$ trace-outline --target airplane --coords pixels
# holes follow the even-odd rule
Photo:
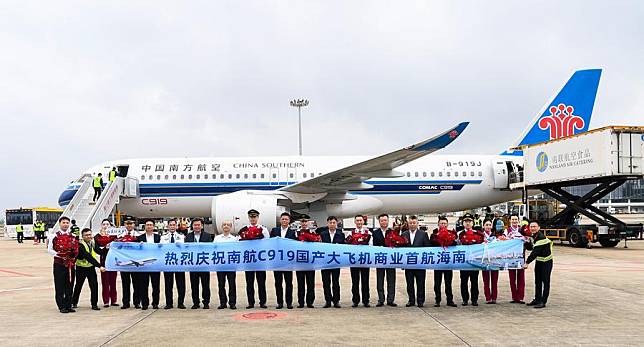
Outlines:
[[[116,258],[116,265],[119,266],[130,266],[141,267],[145,265],[146,264],[155,262],[158,259],[154,258],[144,258],[146,259],[134,260],[124,261],[120,261]]]
[[[105,178],[112,167],[117,168],[117,176],[138,179],[138,195],[134,198],[121,199],[117,209],[122,213],[139,217],[211,217],[216,229],[223,220],[232,220],[237,231],[245,224],[247,211],[252,208],[260,211],[260,223],[269,226],[276,225],[280,214],[286,211],[295,214],[307,214],[319,224],[324,223],[328,215],[345,218],[361,214],[420,214],[458,211],[492,205],[521,198],[521,192],[509,189],[509,184],[521,179],[523,158],[520,150],[507,150],[495,155],[448,155],[430,154],[450,144],[460,136],[469,123],[463,122],[434,137],[377,157],[319,156],[177,158],[147,158],[118,160],[101,163],[87,169],[63,191],[59,198],[59,205],[66,206],[72,199],[84,180],[101,172]],[[527,127],[510,149],[588,131],[602,69],[577,70],[534,117]]]

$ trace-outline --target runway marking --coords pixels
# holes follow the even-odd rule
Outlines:
[[[35,276],[30,274],[18,272],[10,270],[4,269],[0,269],[0,272],[22,276],[29,277],[37,277]]]
[[[420,308],[421,311],[431,318],[440,325],[461,341],[467,346],[471,347],[472,346],[459,335],[457,334],[452,330],[427,311],[423,308]]]
[[[259,320],[278,320],[283,318],[287,316],[287,313],[269,312],[254,312],[252,313],[241,313],[234,316],[234,319],[239,321],[252,320],[254,321]]]
[[[0,294],[10,293],[14,292],[32,290],[38,290],[49,289],[53,289],[53,287],[52,286],[49,286],[45,287],[25,287],[21,288],[5,289],[0,290]]]
[[[148,314],[136,321],[119,332],[98,346],[101,347],[105,346],[118,337],[127,331],[135,326],[139,323],[153,314],[157,311],[159,311],[153,309]]]

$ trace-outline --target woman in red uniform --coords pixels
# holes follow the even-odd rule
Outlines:
[[[116,287],[117,271],[106,271],[101,273],[102,296],[105,308],[109,307],[111,302],[111,306],[120,306],[117,302],[117,294]],[[112,225],[110,221],[106,219],[104,219],[101,224],[101,228],[99,232],[95,237],[95,244],[98,245],[98,252],[100,256],[100,264],[103,268],[105,266],[106,256],[108,252],[110,243],[116,239],[116,235],[109,235],[108,230]]]
[[[484,286],[484,293],[487,304],[496,304],[497,296],[497,287],[499,271],[497,270],[488,270],[482,271]],[[492,220],[486,219],[483,223],[484,242],[488,243],[491,242],[496,241],[496,235],[493,228]]]

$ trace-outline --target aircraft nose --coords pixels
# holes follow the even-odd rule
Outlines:
[[[70,186],[68,186],[60,195],[58,201],[59,206],[64,207],[69,204],[69,203],[73,198],[78,190],[78,187]]]

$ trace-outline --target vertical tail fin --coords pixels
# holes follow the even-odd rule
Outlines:
[[[598,69],[577,70],[566,83],[535,117],[518,139],[513,147],[532,144],[581,133],[588,130],[591,118],[602,70]],[[518,154],[516,153],[509,153],[507,151],[502,154]]]

